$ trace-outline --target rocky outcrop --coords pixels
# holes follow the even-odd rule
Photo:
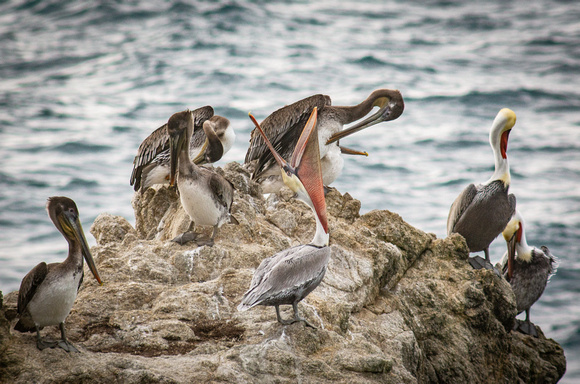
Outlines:
[[[399,215],[386,211],[375,211],[359,216],[360,202],[331,188],[327,196],[332,254],[327,273],[321,285],[299,305],[300,313],[319,328],[313,330],[301,323],[286,326],[278,325],[273,307],[257,307],[241,313],[235,309],[262,259],[290,246],[311,241],[315,226],[310,208],[293,198],[289,189],[263,199],[259,187],[249,180],[249,175],[238,163],[230,163],[221,171],[237,188],[232,211],[240,225],[225,224],[219,232],[214,247],[197,247],[191,243],[183,246],[167,241],[185,230],[190,223],[174,191],[167,188],[151,189],[134,198],[136,229],[123,218],[102,213],[90,229],[99,244],[91,249],[105,284],[100,287],[88,272],[67,322],[68,337],[83,353],[70,355],[59,349],[38,351],[33,334],[8,333],[8,322],[0,315],[0,375],[6,382],[23,383],[35,382],[186,383],[197,382],[228,383],[427,383],[556,382],[565,372],[565,360],[561,346],[541,333],[538,339],[511,332],[516,310],[510,284],[490,271],[475,271],[467,264],[468,249],[459,234],[440,240],[405,223]],[[14,325],[17,292],[5,296],[3,312]],[[58,327],[49,327],[42,333],[58,338]],[[286,308],[283,316],[289,317],[292,309]],[[197,228],[209,234],[212,228]]]

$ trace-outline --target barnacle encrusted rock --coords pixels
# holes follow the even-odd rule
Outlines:
[[[91,250],[105,284],[99,287],[88,272],[67,322],[68,337],[83,353],[70,355],[60,349],[38,351],[33,334],[21,334],[7,328],[15,323],[16,291],[6,296],[0,317],[0,378],[10,383],[57,382],[278,383],[425,383],[556,382],[564,373],[566,364],[561,346],[541,333],[538,339],[510,332],[516,311],[514,297],[509,284],[489,270],[473,270],[466,261],[468,251],[464,239],[457,234],[442,240],[409,225],[397,214],[384,210],[359,215],[360,202],[331,188],[327,195],[332,256],[323,283],[299,305],[300,312],[319,329],[306,328],[301,322],[288,326],[278,325],[273,307],[257,307],[241,313],[235,309],[249,285],[253,271],[263,259],[282,249],[312,240],[315,224],[310,208],[294,199],[289,189],[265,199],[245,168],[232,162],[219,171],[237,188],[232,211],[240,225],[226,224],[219,230],[214,246],[179,245],[168,241],[189,227],[189,220],[175,191],[165,187],[136,194],[133,203],[136,219],[135,229],[123,218],[102,213],[90,229],[98,244]],[[47,327],[42,333],[58,339],[58,327]],[[292,311],[286,308],[282,316],[289,317]],[[210,233],[211,228],[195,228]]]

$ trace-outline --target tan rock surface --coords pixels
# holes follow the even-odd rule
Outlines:
[[[135,196],[136,229],[123,218],[102,213],[90,229],[99,244],[91,249],[105,284],[99,287],[88,271],[66,326],[70,339],[83,353],[70,355],[60,349],[37,351],[34,335],[8,330],[8,318],[13,328],[17,291],[6,295],[0,318],[0,379],[10,383],[53,382],[139,383],[146,382],[179,383],[205,382],[218,383],[421,383],[556,382],[565,372],[565,360],[561,346],[541,333],[539,339],[509,332],[515,315],[515,302],[509,284],[489,271],[473,271],[468,264],[466,243],[458,234],[442,241],[409,225],[397,214],[386,211],[373,211],[359,217],[360,202],[331,188],[327,196],[332,253],[328,271],[321,285],[299,305],[300,312],[319,329],[311,329],[299,323],[288,326],[278,325],[273,307],[257,307],[241,313],[235,309],[262,259],[290,246],[310,241],[314,233],[314,218],[309,207],[294,199],[289,189],[264,200],[257,185],[250,181],[248,172],[235,162],[220,170],[237,188],[232,211],[240,225],[226,224],[219,230],[214,247],[196,247],[192,242],[183,246],[167,241],[184,231],[190,223],[174,191],[164,187]],[[59,335],[57,327],[47,327],[42,333],[56,339]],[[284,308],[283,317],[291,316],[291,308]],[[211,228],[199,228],[209,235]]]

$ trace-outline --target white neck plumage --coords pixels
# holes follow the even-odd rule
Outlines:
[[[320,221],[316,212],[312,206],[311,205],[312,211],[313,210],[316,222],[316,232],[313,239],[310,244],[315,246],[317,247],[321,247],[328,246],[329,244],[329,235],[324,229]]]
[[[527,243],[525,235],[525,231],[522,231],[521,239],[520,240],[516,245],[516,249],[517,259],[521,261],[530,262],[532,257],[532,252],[534,248],[529,246]]]
[[[496,143],[492,143],[493,153],[494,151],[495,166],[495,170],[493,174],[489,180],[485,184],[485,185],[489,184],[494,181],[499,180],[503,181],[503,182],[506,187],[510,185],[511,179],[509,164],[507,156],[503,159],[500,149],[499,141]]]

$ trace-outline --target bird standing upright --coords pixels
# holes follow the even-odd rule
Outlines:
[[[547,247],[543,246],[539,249],[535,247],[530,247],[527,243],[524,228],[525,223],[522,215],[517,210],[503,232],[503,236],[506,241],[508,249],[500,263],[501,268],[506,279],[512,287],[516,299],[517,313],[526,312],[526,317],[525,321],[516,320],[514,329],[538,338],[537,330],[530,320],[530,308],[541,296],[551,275],[555,273],[556,258],[552,255]]]
[[[167,132],[170,144],[170,186],[174,186],[176,178],[182,206],[192,221],[188,231],[173,240],[181,244],[195,240],[198,245],[213,245],[217,229],[227,222],[238,223],[230,212],[234,194],[234,189],[231,183],[222,176],[213,170],[196,165],[190,158],[189,143],[194,127],[194,115],[189,110],[176,113],[169,118],[167,125]],[[213,231],[210,240],[198,239],[198,234],[191,231],[194,225],[213,225]],[[203,128],[210,137],[213,124],[209,119],[203,122]]]
[[[66,197],[50,197],[46,207],[49,217],[68,242],[69,246],[68,256],[64,262],[47,264],[43,261],[30,271],[22,280],[18,296],[18,305],[17,309],[20,319],[13,329],[23,332],[37,332],[37,347],[41,350],[58,346],[68,352],[79,352],[66,338],[64,323],[73,305],[84,276],[83,265],[83,256],[97,281],[102,285],[101,279],[95,265],[82,229],[78,210],[74,201]],[[62,339],[58,342],[41,340],[40,331],[44,326],[59,325]]]
[[[309,120],[306,124],[288,164],[276,151],[264,135],[257,121],[251,116],[280,167],[284,183],[297,194],[298,198],[308,204],[314,213],[316,224],[316,232],[312,241],[308,244],[291,247],[263,260],[255,272],[248,291],[244,295],[238,307],[238,311],[244,311],[257,305],[274,306],[276,310],[277,320],[282,324],[289,324],[300,321],[312,327],[307,321],[299,316],[297,304],[319,285],[325,274],[330,256],[329,235],[319,153],[318,136],[316,129],[316,119],[317,109],[314,108]],[[294,319],[290,320],[283,320],[280,315],[279,306],[284,304],[293,305]]]
[[[511,179],[507,154],[507,147],[509,134],[516,121],[516,115],[512,110],[505,108],[498,113],[493,122],[489,136],[490,144],[493,150],[495,161],[495,170],[491,178],[483,184],[478,185],[470,184],[464,190],[456,199],[451,206],[447,223],[447,234],[458,233],[464,237],[471,252],[485,251],[485,260],[478,256],[469,259],[470,264],[477,269],[484,268],[493,269],[489,257],[489,245],[503,230],[515,211],[516,207],[516,197],[512,194],[508,194]]]

